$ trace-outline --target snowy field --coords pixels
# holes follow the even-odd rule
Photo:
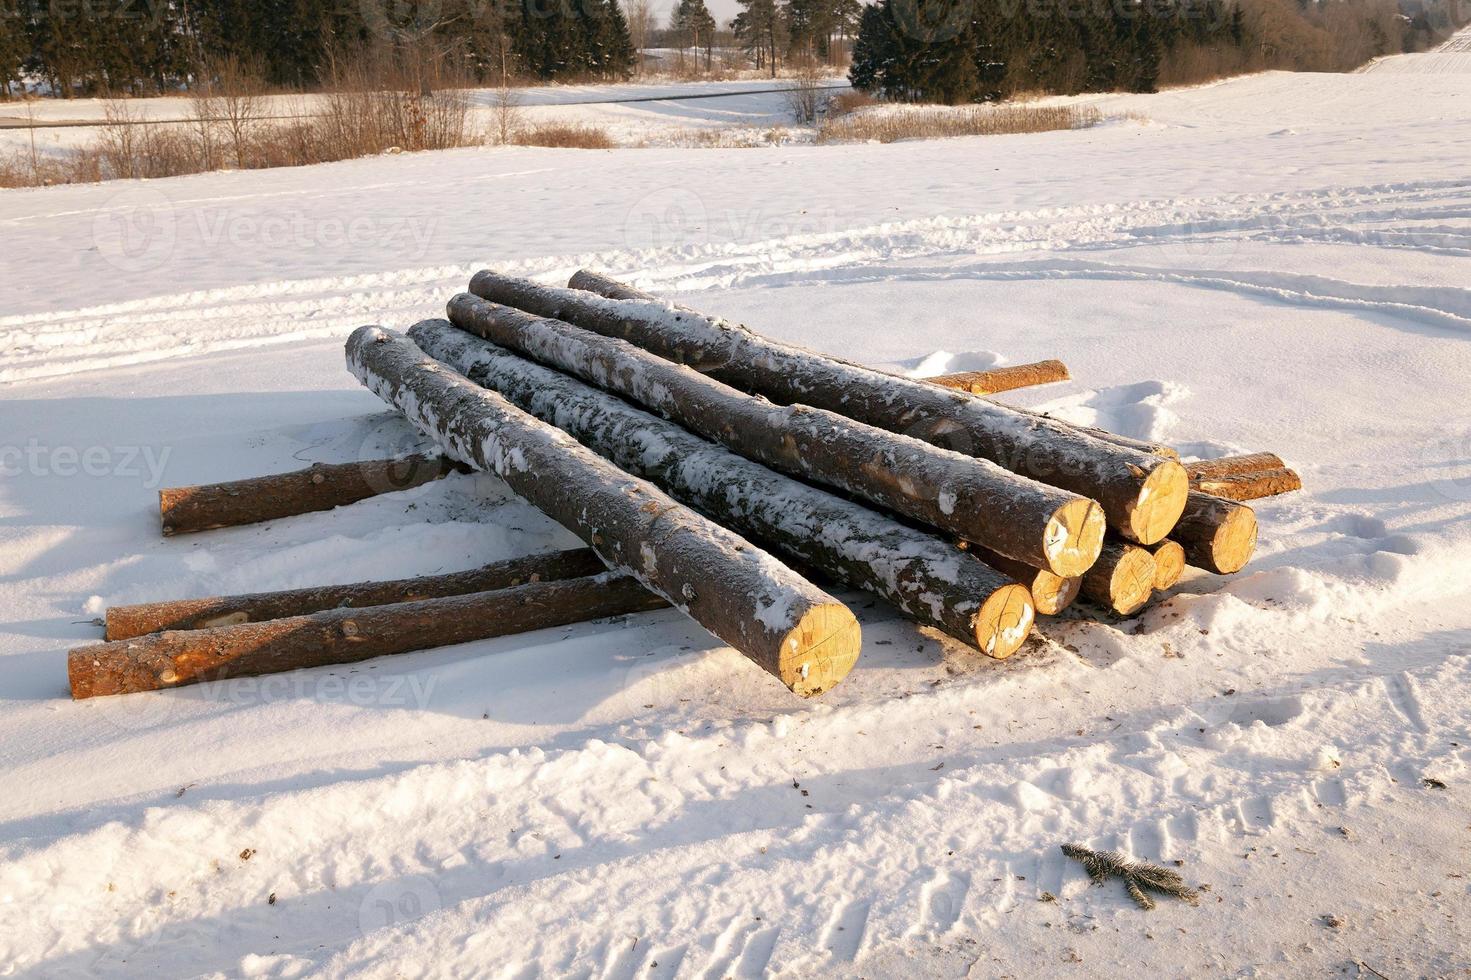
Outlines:
[[[1059,976],[1466,977],[1471,962],[1471,202],[1471,78],[1432,53],[1350,76],[1267,74],[1184,91],[1096,100],[1125,120],[1084,131],[865,146],[591,152],[504,148],[387,157],[309,168],[0,193],[0,976],[946,977]],[[87,621],[112,604],[447,571],[575,543],[492,478],[463,476],[323,514],[163,541],[157,532],[156,488],[363,458],[406,444],[407,431],[343,369],[342,339],[368,321],[400,329],[430,315],[483,266],[557,281],[588,265],[780,337],[883,367],[924,373],[1060,356],[1077,380],[1012,399],[1204,456],[1271,449],[1301,471],[1305,492],[1262,503],[1259,557],[1231,580],[1193,572],[1166,602],[1123,624],[1049,620],[1015,658],[999,663],[911,626],[868,596],[847,594],[864,625],[864,654],[848,680],[806,704],[675,612],[661,612],[295,674],[76,703],[67,699],[65,651],[100,635]],[[1204,898],[1140,912],[1117,883],[1095,888],[1057,846],[1072,840],[1174,865]]]

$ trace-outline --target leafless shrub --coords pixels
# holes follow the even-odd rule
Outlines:
[[[852,89],[833,96],[827,102],[827,116],[831,118],[845,115],[864,108],[878,104],[877,99],[862,90]]]
[[[795,121],[800,125],[813,125],[826,110],[827,94],[824,83],[826,77],[818,63],[812,58],[795,64],[791,76],[792,81],[784,90],[784,98]]]
[[[952,107],[940,106],[879,106],[827,120],[819,129],[818,142],[892,142],[908,139],[923,139],[1038,132],[1084,128],[1099,124],[1103,118],[1096,108],[1085,106],[1020,106],[998,105]]]
[[[503,84],[497,91],[492,104],[492,134],[497,144],[506,145],[514,142],[516,135],[526,124],[519,94],[507,85]]]
[[[520,128],[514,135],[513,140],[517,145],[565,148],[594,149],[612,149],[617,145],[608,132],[602,128],[586,124],[549,123]]]

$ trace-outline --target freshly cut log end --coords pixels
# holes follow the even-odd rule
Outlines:
[[[1155,562],[1156,572],[1154,586],[1155,591],[1162,591],[1171,588],[1178,583],[1183,574],[1186,563],[1186,556],[1183,548],[1177,541],[1165,540],[1151,549]]]
[[[1269,470],[1286,469],[1285,463],[1278,455],[1268,452],[1261,452],[1193,462],[1186,464],[1191,481],[1211,479],[1223,476],[1260,472]]]
[[[1252,472],[1224,474],[1192,481],[1193,489],[1215,496],[1238,501],[1259,499],[1302,490],[1301,477],[1294,471],[1286,467]]]
[[[846,606],[836,603],[811,609],[789,633],[782,644],[782,653],[775,672],[780,680],[797,695],[805,698],[816,697],[835,686],[853,669],[861,650],[861,628]]]
[[[1082,575],[1095,563],[1103,545],[1107,524],[1103,509],[1094,500],[1083,498],[1070,501],[1059,509],[1048,524],[1045,537],[1045,548],[1049,562],[1049,570],[1060,578],[1072,578]]]
[[[1151,553],[1145,548],[1119,542],[1111,542],[1105,545],[1097,563],[1082,579],[1082,595],[1120,615],[1130,615],[1144,606],[1154,591],[1156,578],[1155,562]]]
[[[1219,574],[1234,574],[1248,563],[1256,547],[1258,526],[1254,511],[1244,504],[1194,491],[1190,493],[1185,512],[1172,535],[1184,548],[1188,564]]]
[[[969,551],[982,562],[1018,582],[1029,590],[1035,613],[1042,615],[1056,615],[1069,606],[1078,596],[1081,585],[1081,577],[1061,577],[1050,571],[1034,567],[1024,562],[1006,557],[973,542],[962,542],[962,548]]]
[[[1145,476],[1142,488],[1128,518],[1127,528],[1120,528],[1127,537],[1142,545],[1152,545],[1167,537],[1184,512],[1190,490],[1188,475],[1183,465],[1171,460],[1163,460]]]
[[[1070,375],[1065,364],[1059,360],[1046,360],[1037,362],[982,371],[964,372],[932,377],[923,379],[933,384],[979,395],[989,395],[1017,389],[1070,380]]]
[[[1006,659],[1019,649],[1029,634],[1035,618],[1035,611],[1030,591],[1022,585],[1012,584],[999,588],[986,598],[976,616],[974,627],[976,644],[982,652],[995,659]]]

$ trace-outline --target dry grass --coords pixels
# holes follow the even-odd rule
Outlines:
[[[860,109],[879,104],[877,100],[871,95],[861,90],[854,89],[847,91],[841,92],[828,99],[827,114],[829,118],[833,118],[847,115]]]
[[[563,148],[594,149],[612,149],[617,145],[609,133],[600,127],[584,124],[547,123],[522,127],[512,134],[511,141],[518,145]]]
[[[882,106],[828,119],[819,129],[817,142],[872,142],[889,143],[901,140],[1026,133],[1086,128],[1100,123],[1103,117],[1096,109],[1086,106],[1029,106],[1008,104],[953,107],[941,106]]]

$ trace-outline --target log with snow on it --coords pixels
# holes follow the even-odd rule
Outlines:
[[[525,584],[511,588],[360,608],[331,609],[298,616],[195,630],[170,630],[73,649],[67,658],[71,695],[76,699],[159,690],[210,681],[356,662],[376,657],[462,643],[666,607],[668,603],[628,575],[606,572],[595,576]]]
[[[1082,581],[1081,576],[1063,577],[1047,570],[1037,568],[971,543],[965,543],[965,549],[990,566],[1010,577],[1029,590],[1036,613],[1040,615],[1057,615],[1073,603],[1079,594]]]
[[[301,470],[222,483],[163,489],[158,493],[162,531],[165,536],[269,521],[311,512],[328,510],[381,494],[410,489],[466,469],[443,456],[422,454],[390,459],[381,459],[339,464],[316,464]]]
[[[1233,574],[1245,566],[1254,552],[1257,540],[1258,526],[1254,511],[1244,504],[1191,490],[1184,514],[1171,535],[1184,549],[1188,564],[1219,574]]]
[[[906,525],[879,512],[778,473],[580,381],[534,363],[438,319],[415,324],[408,335],[428,353],[535,416],[562,429],[629,472],[649,479],[672,495],[727,526],[849,586],[868,590],[890,601],[914,621],[943,630],[1000,659],[1008,656],[1023,644],[1035,615],[1027,590],[940,537]]]
[[[1065,364],[1061,360],[1049,359],[1031,363],[994,368],[986,370],[962,372],[929,377],[922,379],[928,383],[977,395],[989,395],[1070,380],[1070,374]]]
[[[860,625],[845,606],[754,545],[676,502],[649,482],[632,476],[580,445],[573,437],[536,419],[425,355],[404,336],[371,325],[354,331],[346,345],[348,367],[363,384],[401,412],[450,455],[501,477],[513,490],[590,545],[610,568],[626,571],[800,695],[808,698],[831,688],[850,671],[860,651]]]
[[[780,404],[807,404],[997,463],[1007,469],[1100,502],[1110,524],[1131,540],[1152,543],[1165,537],[1183,508],[1187,481],[1182,467],[1171,460],[1097,439],[1050,419],[977,397],[880,372],[758,336],[742,327],[653,300],[611,300],[583,290],[552,287],[484,270],[473,277],[470,290],[480,297],[629,341],[664,358],[690,366],[736,388],[762,396]]]
[[[576,271],[569,280],[568,288],[592,293],[607,299],[649,301],[655,302],[705,320],[714,319],[682,305],[666,303],[652,294],[602,274],[585,269]],[[1125,436],[1102,429],[1065,421],[1034,410],[1010,406],[1011,411],[1034,417],[1048,419],[1051,423],[1097,439],[1153,456],[1179,461],[1180,455],[1177,450],[1160,442]],[[1067,380],[1065,364],[1054,360],[1010,368],[996,369],[1002,372],[1037,368],[1041,365],[1057,365],[1062,375],[1053,380]],[[927,383],[935,384],[947,376],[921,379]],[[874,371],[887,377],[900,377]],[[986,396],[971,392],[978,397]]]
[[[1156,570],[1153,556],[1146,548],[1117,540],[1106,541],[1098,562],[1083,577],[1081,592],[1083,596],[1121,615],[1130,615],[1143,607],[1153,594],[1156,578]]]
[[[114,641],[166,630],[199,630],[304,615],[337,608],[360,608],[504,589],[531,582],[562,580],[597,575],[607,568],[592,550],[583,548],[507,560],[460,572],[396,580],[365,582],[270,592],[165,601],[108,608],[105,619],[105,640]]]
[[[630,343],[461,293],[448,303],[449,320],[461,329],[625,398],[746,457],[806,480],[834,487],[925,524],[1064,577],[1080,576],[1096,560],[1106,527],[1103,512],[1094,501],[1010,472],[988,461],[960,454],[834,413],[799,405],[779,406],[734,389],[688,367],[670,362]]]

